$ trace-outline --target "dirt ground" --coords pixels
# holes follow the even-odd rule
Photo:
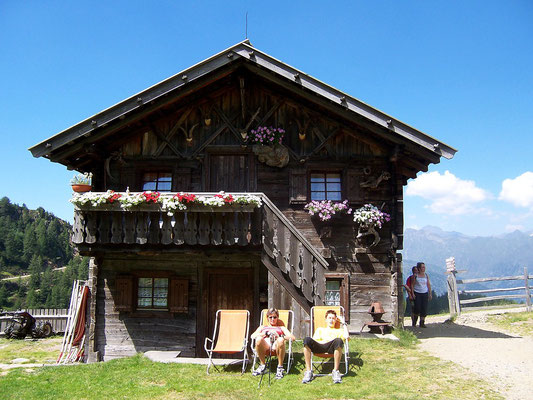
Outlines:
[[[421,341],[420,348],[435,356],[445,360],[449,360],[466,368],[492,384],[494,388],[509,400],[533,399],[533,337],[522,337],[506,331],[487,322],[487,315],[521,311],[526,311],[522,309],[477,311],[460,315],[454,323],[447,321],[448,317],[439,316],[429,317],[426,321],[427,328],[411,328],[410,318],[405,319],[406,329],[411,330]]]

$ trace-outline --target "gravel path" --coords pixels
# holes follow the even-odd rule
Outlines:
[[[420,348],[437,357],[454,362],[468,369],[493,385],[494,389],[510,400],[533,399],[533,337],[523,337],[507,332],[487,322],[487,314],[501,314],[507,312],[525,311],[525,309],[513,309],[511,310],[501,310],[479,311],[462,315],[453,323],[446,321],[447,317],[431,317],[426,320],[427,329],[415,328],[410,328],[410,319],[405,319],[406,329],[412,330],[421,341]]]

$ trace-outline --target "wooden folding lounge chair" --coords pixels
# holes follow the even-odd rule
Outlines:
[[[250,314],[248,310],[217,310],[214,330],[212,339],[205,337],[204,348],[209,357],[207,369],[207,374],[209,374],[210,365],[214,365],[212,359],[213,353],[226,354],[233,354],[243,352],[243,362],[242,373],[244,373],[248,359],[248,348],[249,320]],[[207,346],[210,341],[210,347]]]
[[[283,322],[284,325],[290,333],[293,333],[294,325],[294,314],[292,310],[278,310],[279,316],[279,320]],[[286,365],[286,373],[289,373],[291,365],[293,360],[292,347],[292,341],[289,339],[286,349],[285,361]],[[263,309],[261,313],[260,325],[268,326],[267,311],[269,310]],[[255,340],[252,340],[251,347],[252,347],[253,355],[252,370],[254,370],[258,358],[257,354],[255,350]],[[276,351],[271,351],[269,356],[276,356]],[[267,351],[267,356],[269,355]]]
[[[334,310],[337,314],[337,316],[345,317],[344,308],[341,306],[315,306],[311,308],[311,335],[312,337],[317,328],[322,327],[327,327],[325,317],[327,310]],[[320,376],[331,375],[327,373],[318,373],[320,370],[324,371],[324,367],[328,364],[333,363],[334,353],[324,353],[318,354],[312,353],[311,360],[311,365],[315,375]],[[348,340],[344,340],[343,359],[340,363],[345,365],[345,371],[340,375],[344,376],[348,373],[349,359],[349,351]],[[335,328],[341,328],[341,324],[337,321]],[[320,358],[320,360],[313,361],[313,356]]]

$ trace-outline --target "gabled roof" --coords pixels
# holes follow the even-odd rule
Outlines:
[[[331,104],[335,104],[347,112],[382,127],[398,139],[417,145],[429,151],[437,159],[441,156],[451,160],[457,150],[434,138],[368,105],[363,102],[268,55],[253,47],[249,41],[245,40],[201,62],[186,69],[163,81],[128,98],[121,102],[90,117],[67,129],[29,148],[34,157],[42,157],[53,158],[52,154],[59,151],[81,138],[91,136],[95,130],[124,118],[147,104],[155,102],[177,90],[183,89],[204,77],[240,59],[274,75],[279,79],[290,82],[315,95],[319,98]]]

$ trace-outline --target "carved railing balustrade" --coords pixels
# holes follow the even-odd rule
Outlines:
[[[89,253],[104,245],[107,250],[109,245],[139,245],[149,250],[151,246],[168,247],[185,245],[224,246],[262,246],[261,255],[262,262],[267,268],[302,307],[309,312],[310,306],[323,304],[325,289],[324,273],[328,264],[322,256],[272,202],[263,193],[252,193],[261,198],[262,204],[259,208],[251,204],[240,205],[230,204],[219,207],[213,207],[194,204],[170,214],[162,210],[160,204],[144,203],[125,210],[118,204],[107,204],[96,206],[75,206],[72,242],[82,248],[90,249]],[[196,193],[200,195],[214,195],[209,193]]]

